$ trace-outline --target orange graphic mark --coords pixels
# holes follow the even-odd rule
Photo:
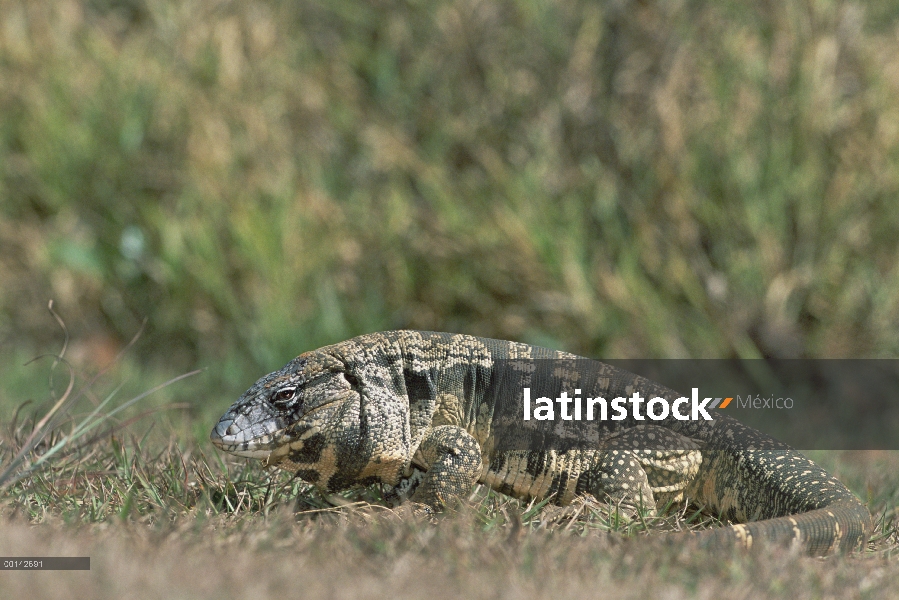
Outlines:
[[[723,409],[727,407],[732,400],[734,398],[729,397],[724,399],[724,400],[718,408]]]

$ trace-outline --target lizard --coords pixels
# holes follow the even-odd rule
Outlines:
[[[645,505],[652,510],[684,499],[734,524],[694,533],[710,548],[749,548],[788,542],[815,556],[864,547],[873,527],[869,511],[842,483],[797,450],[716,410],[715,420],[646,419],[525,421],[521,405],[524,385],[543,390],[571,389],[584,395],[660,397],[672,402],[682,395],[645,378],[601,362],[527,344],[458,334],[404,330],[368,334],[301,354],[279,370],[262,377],[237,400],[212,429],[211,440],[218,449],[284,469],[326,493],[380,483],[429,514],[469,495],[476,482],[522,500],[550,500],[562,506],[586,494],[631,508]]]

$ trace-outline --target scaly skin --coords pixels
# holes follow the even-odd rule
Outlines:
[[[590,360],[592,379],[584,375],[585,358],[519,343],[443,333],[398,331],[365,335],[300,355],[280,370],[260,378],[223,416],[210,435],[215,446],[234,454],[260,459],[287,470],[328,493],[375,482],[413,491],[411,501],[433,512],[468,494],[476,481],[523,500],[549,498],[563,506],[582,493],[615,502],[627,510],[687,499],[738,524],[702,532],[700,536],[709,546],[749,548],[761,541],[797,544],[815,556],[864,546],[872,528],[869,511],[841,483],[797,451],[729,417],[716,414],[714,422],[667,419],[659,421],[525,421],[509,400],[525,386],[567,390],[582,387],[584,396],[628,397],[636,391],[646,398],[676,399],[681,395],[642,377]]]

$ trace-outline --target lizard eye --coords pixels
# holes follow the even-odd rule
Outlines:
[[[285,405],[296,397],[296,387],[284,387],[275,392],[272,397],[272,402],[277,405]]]

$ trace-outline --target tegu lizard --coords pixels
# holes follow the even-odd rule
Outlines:
[[[725,415],[717,415],[713,421],[676,418],[672,411],[663,419],[584,419],[574,419],[567,401],[552,420],[540,420],[522,404],[525,386],[535,401],[539,389],[581,394],[582,398],[657,398],[674,403],[681,395],[652,381],[612,366],[566,353],[520,343],[453,334],[416,331],[394,331],[364,335],[302,354],[280,369],[261,378],[221,417],[210,438],[221,450],[281,467],[328,493],[376,483],[411,491],[411,501],[426,511],[438,511],[457,498],[466,497],[477,481],[505,494],[526,500],[550,498],[561,506],[584,493],[628,507],[659,507],[673,500],[689,500],[738,524],[699,533],[709,545],[750,547],[763,541],[792,542],[814,555],[863,547],[873,527],[868,510],[845,486],[798,451]]]

